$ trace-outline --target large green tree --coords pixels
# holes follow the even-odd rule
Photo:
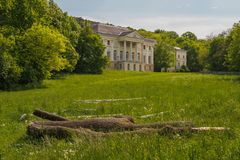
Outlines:
[[[191,40],[192,40],[196,41],[198,39],[196,35],[193,33],[189,31],[184,33],[183,33],[181,37],[190,39]]]
[[[49,15],[50,19],[49,21],[51,26],[58,29],[59,32],[69,39],[74,48],[75,47],[76,47],[81,28],[80,24],[76,21],[76,19],[70,16],[68,16],[68,14],[63,12],[57,5],[53,0],[49,0]]]
[[[105,47],[102,42],[102,40],[99,35],[95,34],[90,26],[86,23],[85,27],[82,30],[79,37],[78,42],[76,49],[80,57],[75,70],[78,73],[87,73],[98,74],[103,72],[103,70],[107,63],[107,57],[104,55]]]
[[[29,29],[28,29],[22,37],[18,41],[18,51],[19,51],[18,55],[19,65],[23,67],[23,72],[21,78],[21,83],[25,84],[30,83],[41,83],[45,79],[51,77],[51,71],[60,71],[69,68],[73,68],[74,62],[70,62],[67,57],[71,57],[77,55],[73,49],[68,47],[69,41],[63,36],[58,32],[47,27],[40,25],[34,25]],[[71,49],[71,52],[68,52],[67,49]],[[68,55],[72,53],[72,56]]]
[[[174,61],[175,56],[173,55],[175,55],[174,48],[163,42],[159,42],[155,47],[154,56],[154,67],[155,71],[160,72],[161,72],[163,68],[165,71],[170,67],[174,67],[175,62]]]
[[[234,71],[240,71],[240,22],[235,24],[234,24],[233,28],[232,28],[228,37],[227,38],[227,44],[229,45],[227,49],[228,54],[226,58],[228,64],[229,70]]]
[[[212,39],[210,43],[209,51],[207,57],[208,69],[212,71],[227,71],[226,62],[227,48],[226,39],[226,35],[224,34],[220,34]]]
[[[12,54],[14,53],[15,40],[12,38],[8,38],[4,37],[4,35],[0,33],[0,73],[0,89],[7,89],[17,84],[20,78],[22,70],[20,66],[17,63],[16,57],[15,59]]]
[[[1,16],[0,24],[3,25],[8,25],[13,26],[20,29],[24,29],[24,30],[29,28],[35,23],[47,23],[48,21],[48,0],[1,0],[0,5]]]

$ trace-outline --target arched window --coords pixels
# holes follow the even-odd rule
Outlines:
[[[134,71],[136,71],[136,64],[134,64]]]
[[[119,69],[122,70],[122,64],[119,64]]]

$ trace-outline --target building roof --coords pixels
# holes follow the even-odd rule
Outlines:
[[[185,50],[178,47],[174,47],[174,49],[179,50],[185,51]]]
[[[113,36],[125,36],[133,32],[136,32],[133,30],[131,30],[127,28],[123,27],[122,27],[111,25],[100,23],[94,23],[93,22],[92,27],[94,31],[95,32],[101,34]],[[155,43],[157,42],[153,39],[148,39],[143,37],[143,38],[145,42]]]
[[[97,33],[110,35],[117,36],[124,36],[132,32],[135,32],[133,31],[128,29],[128,28],[113,26],[114,25],[110,25],[99,23],[94,23],[92,26],[93,30]]]

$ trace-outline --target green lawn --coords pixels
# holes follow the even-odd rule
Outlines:
[[[146,73],[111,71],[105,71],[104,75],[71,75],[59,80],[48,80],[44,82],[45,88],[20,91],[8,92],[0,92],[0,159],[37,159],[41,160],[68,159],[89,159],[104,160],[157,159],[184,159],[240,159],[240,79],[236,76],[231,76],[209,75],[186,73]],[[105,138],[76,138],[71,141],[58,140],[49,138],[42,140],[33,140],[26,135],[26,126],[32,121],[38,119],[30,114],[36,108],[40,108],[50,112],[54,112],[72,119],[79,119],[79,116],[88,115],[124,114],[133,116],[137,123],[143,123],[159,121],[177,121],[182,120],[193,121],[196,126],[218,126],[229,127],[233,130],[229,133],[206,133],[187,135],[183,136],[175,135],[166,136],[154,135],[143,136],[137,135],[132,135],[126,136],[122,135]],[[142,100],[92,104],[80,104],[78,100],[92,99],[129,98],[137,98],[140,97],[147,97]],[[155,113],[163,113],[153,117],[142,119],[140,116]],[[20,116],[25,113],[28,114],[27,120],[23,122],[19,121]]]

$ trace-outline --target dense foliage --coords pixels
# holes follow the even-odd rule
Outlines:
[[[3,34],[0,33],[0,47],[1,45],[0,52],[0,88],[2,89],[6,89],[10,87],[11,85],[15,84],[19,81],[22,70],[18,64],[16,58],[12,57],[14,56],[13,53],[14,48],[12,46],[16,45],[15,44],[15,40],[10,38],[5,38]]]
[[[76,62],[71,64],[70,61],[72,60],[68,60],[68,56],[69,52],[67,52],[68,39],[56,31],[50,29],[50,28],[39,25],[34,25],[26,31],[19,41],[19,51],[18,56],[19,64],[23,67],[23,71],[21,79],[21,83],[27,84],[28,83],[37,83],[51,76],[51,71],[60,71],[69,68],[75,68]],[[71,54],[77,58],[77,53],[72,49],[70,53]]]
[[[0,0],[0,42],[1,46],[0,51],[0,89],[7,89],[12,88],[18,85],[41,84],[44,79],[49,78],[55,73],[62,71],[67,72],[73,72],[77,63],[78,65],[78,70],[84,71],[84,73],[100,73],[105,64],[105,58],[99,58],[99,54],[102,56],[104,48],[102,42],[99,37],[92,32],[90,26],[86,29],[82,29],[81,25],[74,17],[70,17],[67,13],[65,13],[55,4],[53,0]],[[83,46],[87,46],[94,50],[86,55],[79,49]],[[87,59],[89,54],[93,54],[89,60],[85,61],[84,55]],[[78,62],[79,56],[81,56],[81,61]],[[77,53],[78,50],[81,53]]]
[[[175,61],[173,60],[175,59],[174,50],[172,46],[170,46],[167,44],[163,42],[157,42],[159,43],[155,46],[154,59],[154,70],[158,72],[161,72],[163,68],[165,71],[169,68],[174,65]]]
[[[210,43],[209,51],[208,54],[207,59],[208,65],[209,63],[208,69],[214,71],[223,71],[240,72],[240,45],[239,47],[240,41],[240,22],[234,24],[233,28],[228,31],[229,32],[224,32],[216,36],[209,39]]]
[[[216,36],[210,37],[206,40],[198,39],[194,33],[188,32],[184,33],[180,37],[174,32],[168,31],[164,31],[159,29],[154,32],[150,32],[143,29],[137,30],[140,34],[148,38],[152,38],[157,40],[158,44],[155,50],[155,70],[160,71],[165,68],[172,64],[171,67],[174,67],[174,63],[171,63],[169,58],[167,58],[168,53],[172,52],[172,47],[176,46],[186,50],[187,52],[187,66],[182,66],[188,68],[191,72],[208,71],[221,71],[240,72],[240,27],[240,22],[235,24],[234,24],[233,28],[228,31],[229,32],[224,32]],[[173,46],[171,47],[165,47],[167,46]]]
[[[170,31],[159,30],[159,29],[154,32],[151,32],[141,29],[137,31],[142,35],[146,37],[155,39],[159,43],[163,46],[160,47],[165,49],[159,50],[159,45],[157,45],[157,47],[155,51],[155,62],[156,71],[161,71],[159,63],[160,64],[169,64],[167,65],[161,66],[165,69],[168,65],[169,67],[174,67],[176,63],[172,63],[170,58],[163,58],[167,56],[161,57],[162,56],[167,54],[165,53],[170,53],[170,52],[174,54],[173,49],[174,46],[179,47],[185,49],[187,52],[187,66],[182,66],[185,68],[189,68],[191,72],[195,72],[202,71],[206,65],[206,61],[205,61],[208,50],[208,45],[207,41],[203,40],[197,39],[197,37],[194,33],[188,32],[184,33],[181,37],[176,32]]]

